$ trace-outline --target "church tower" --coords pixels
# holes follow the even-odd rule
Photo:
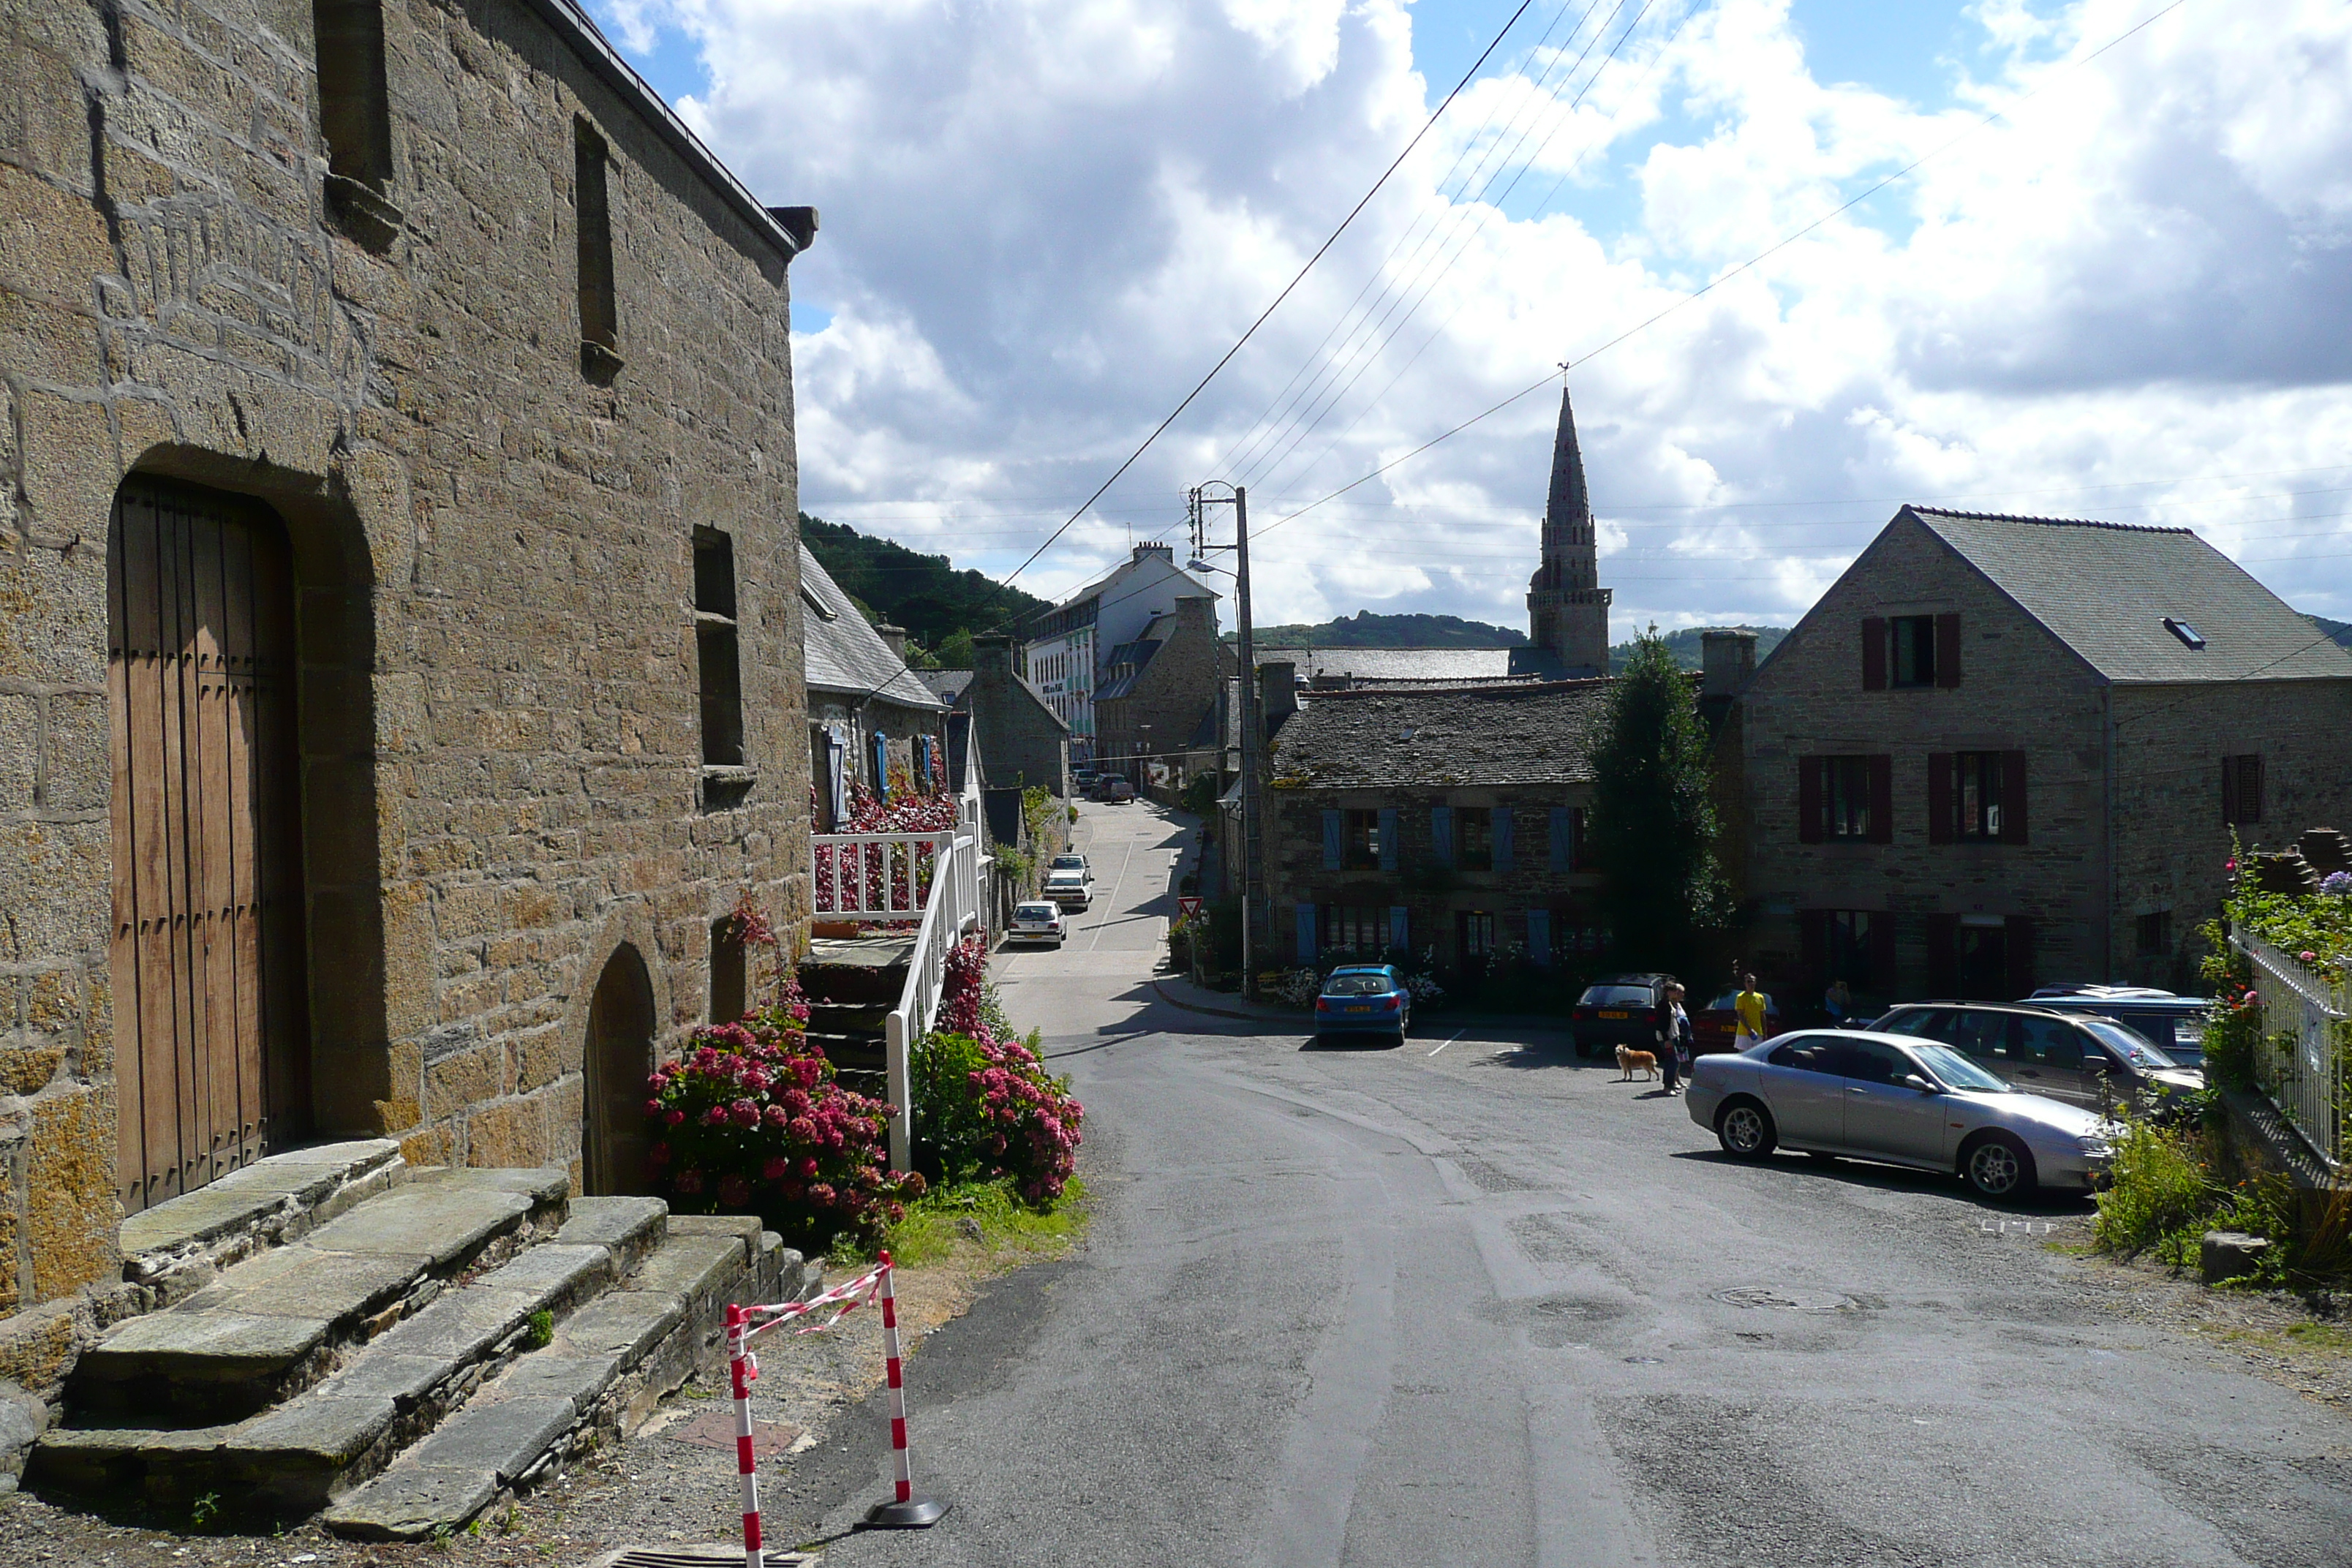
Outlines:
[[[1513,651],[1511,673],[1540,675],[1556,679],[1606,675],[1608,668],[1610,589],[1598,585],[1597,542],[1569,395],[1563,387],[1547,509],[1540,534],[1541,558],[1528,594],[1531,646]]]

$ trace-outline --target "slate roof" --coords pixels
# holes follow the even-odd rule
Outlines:
[[[1611,683],[1602,679],[1504,685],[1457,686],[1440,689],[1365,689],[1316,694],[1280,731],[1274,746],[1273,773],[1278,788],[1414,787],[1572,784],[1592,780],[1590,747]]]
[[[803,542],[799,548],[804,605],[804,684],[811,689],[841,692],[862,698],[869,695],[905,707],[939,710],[948,705],[912,673],[890,649]]]
[[[918,679],[923,682],[939,699],[951,707],[958,701],[974,677],[973,669],[967,668],[912,671]]]
[[[2243,569],[2189,529],[1958,512],[1909,505],[1903,511],[1944,541],[2022,609],[2111,682],[2134,683],[2352,678],[2352,654],[2336,646]],[[2167,616],[2188,623],[2206,642],[2202,650],[2190,648],[2164,625]]]

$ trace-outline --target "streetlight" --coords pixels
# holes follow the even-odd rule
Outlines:
[[[1193,541],[1192,570],[1210,571],[1206,557],[1213,551],[1233,550],[1235,553],[1236,605],[1242,693],[1241,780],[1243,887],[1242,908],[1242,978],[1244,996],[1255,997],[1256,987],[1256,936],[1263,894],[1263,868],[1259,837],[1263,806],[1259,797],[1259,756],[1264,741],[1254,655],[1245,489],[1220,481],[1192,489],[1188,497]],[[1232,546],[1207,543],[1206,510],[1210,506],[1230,504],[1234,510],[1235,539]],[[1211,494],[1213,487],[1231,493]]]

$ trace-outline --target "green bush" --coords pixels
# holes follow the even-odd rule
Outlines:
[[[2128,1258],[2155,1248],[2160,1260],[2179,1268],[2194,1259],[2200,1237],[2219,1199],[2203,1160],[2200,1136],[2191,1127],[2159,1124],[2131,1116],[2116,1143],[2111,1184],[2097,1195],[2093,1234],[2099,1250]]]

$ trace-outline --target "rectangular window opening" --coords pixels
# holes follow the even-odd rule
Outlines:
[[[2258,752],[2223,757],[2222,762],[2222,791],[2225,823],[2230,826],[2258,825],[2263,820],[2263,758]]]
[[[695,607],[698,612],[723,616],[730,620],[737,618],[734,562],[731,537],[723,531],[698,526],[693,532]]]
[[[1465,960],[1486,955],[1496,950],[1496,916],[1490,911],[1471,910],[1461,912],[1457,918],[1462,956]]]
[[[1891,687],[1897,688],[1924,688],[1937,685],[1937,655],[1936,617],[1932,615],[1893,617],[1889,619]]]
[[[2002,836],[2003,779],[2001,752],[1955,752],[1953,797],[1955,812],[1954,835],[1962,841],[1999,841]]]
[[[1457,813],[1458,864],[1461,870],[1490,871],[1494,865],[1494,828],[1492,809],[1487,807],[1463,807]]]
[[[1349,954],[1367,959],[1376,959],[1385,952],[1390,943],[1390,913],[1385,908],[1327,905],[1321,907],[1320,947],[1328,954]]]
[[[392,179],[393,161],[383,16],[380,0],[312,0],[320,130],[328,147],[330,173],[382,194]]]
[[[2172,950],[2170,911],[2158,911],[2137,916],[2135,922],[2136,947],[2138,954],[2145,957],[2168,955]]]
[[[575,198],[578,300],[583,373],[593,377],[618,368],[616,298],[608,187],[608,152],[604,140],[583,121],[575,121]]]
[[[1865,756],[1837,756],[1823,758],[1823,830],[1825,837],[1863,841],[1870,839],[1872,826],[1869,758]]]
[[[734,565],[730,536],[718,530],[698,526],[693,534],[696,630],[703,763],[709,767],[738,768],[744,765],[743,724]]]
[[[742,1017],[747,1010],[746,963],[744,945],[736,933],[734,917],[730,914],[713,922],[710,931],[709,1022],[715,1025],[733,1022]]]
[[[1348,809],[1344,815],[1342,868],[1352,869],[1377,869],[1381,863],[1380,812],[1376,809]]]

